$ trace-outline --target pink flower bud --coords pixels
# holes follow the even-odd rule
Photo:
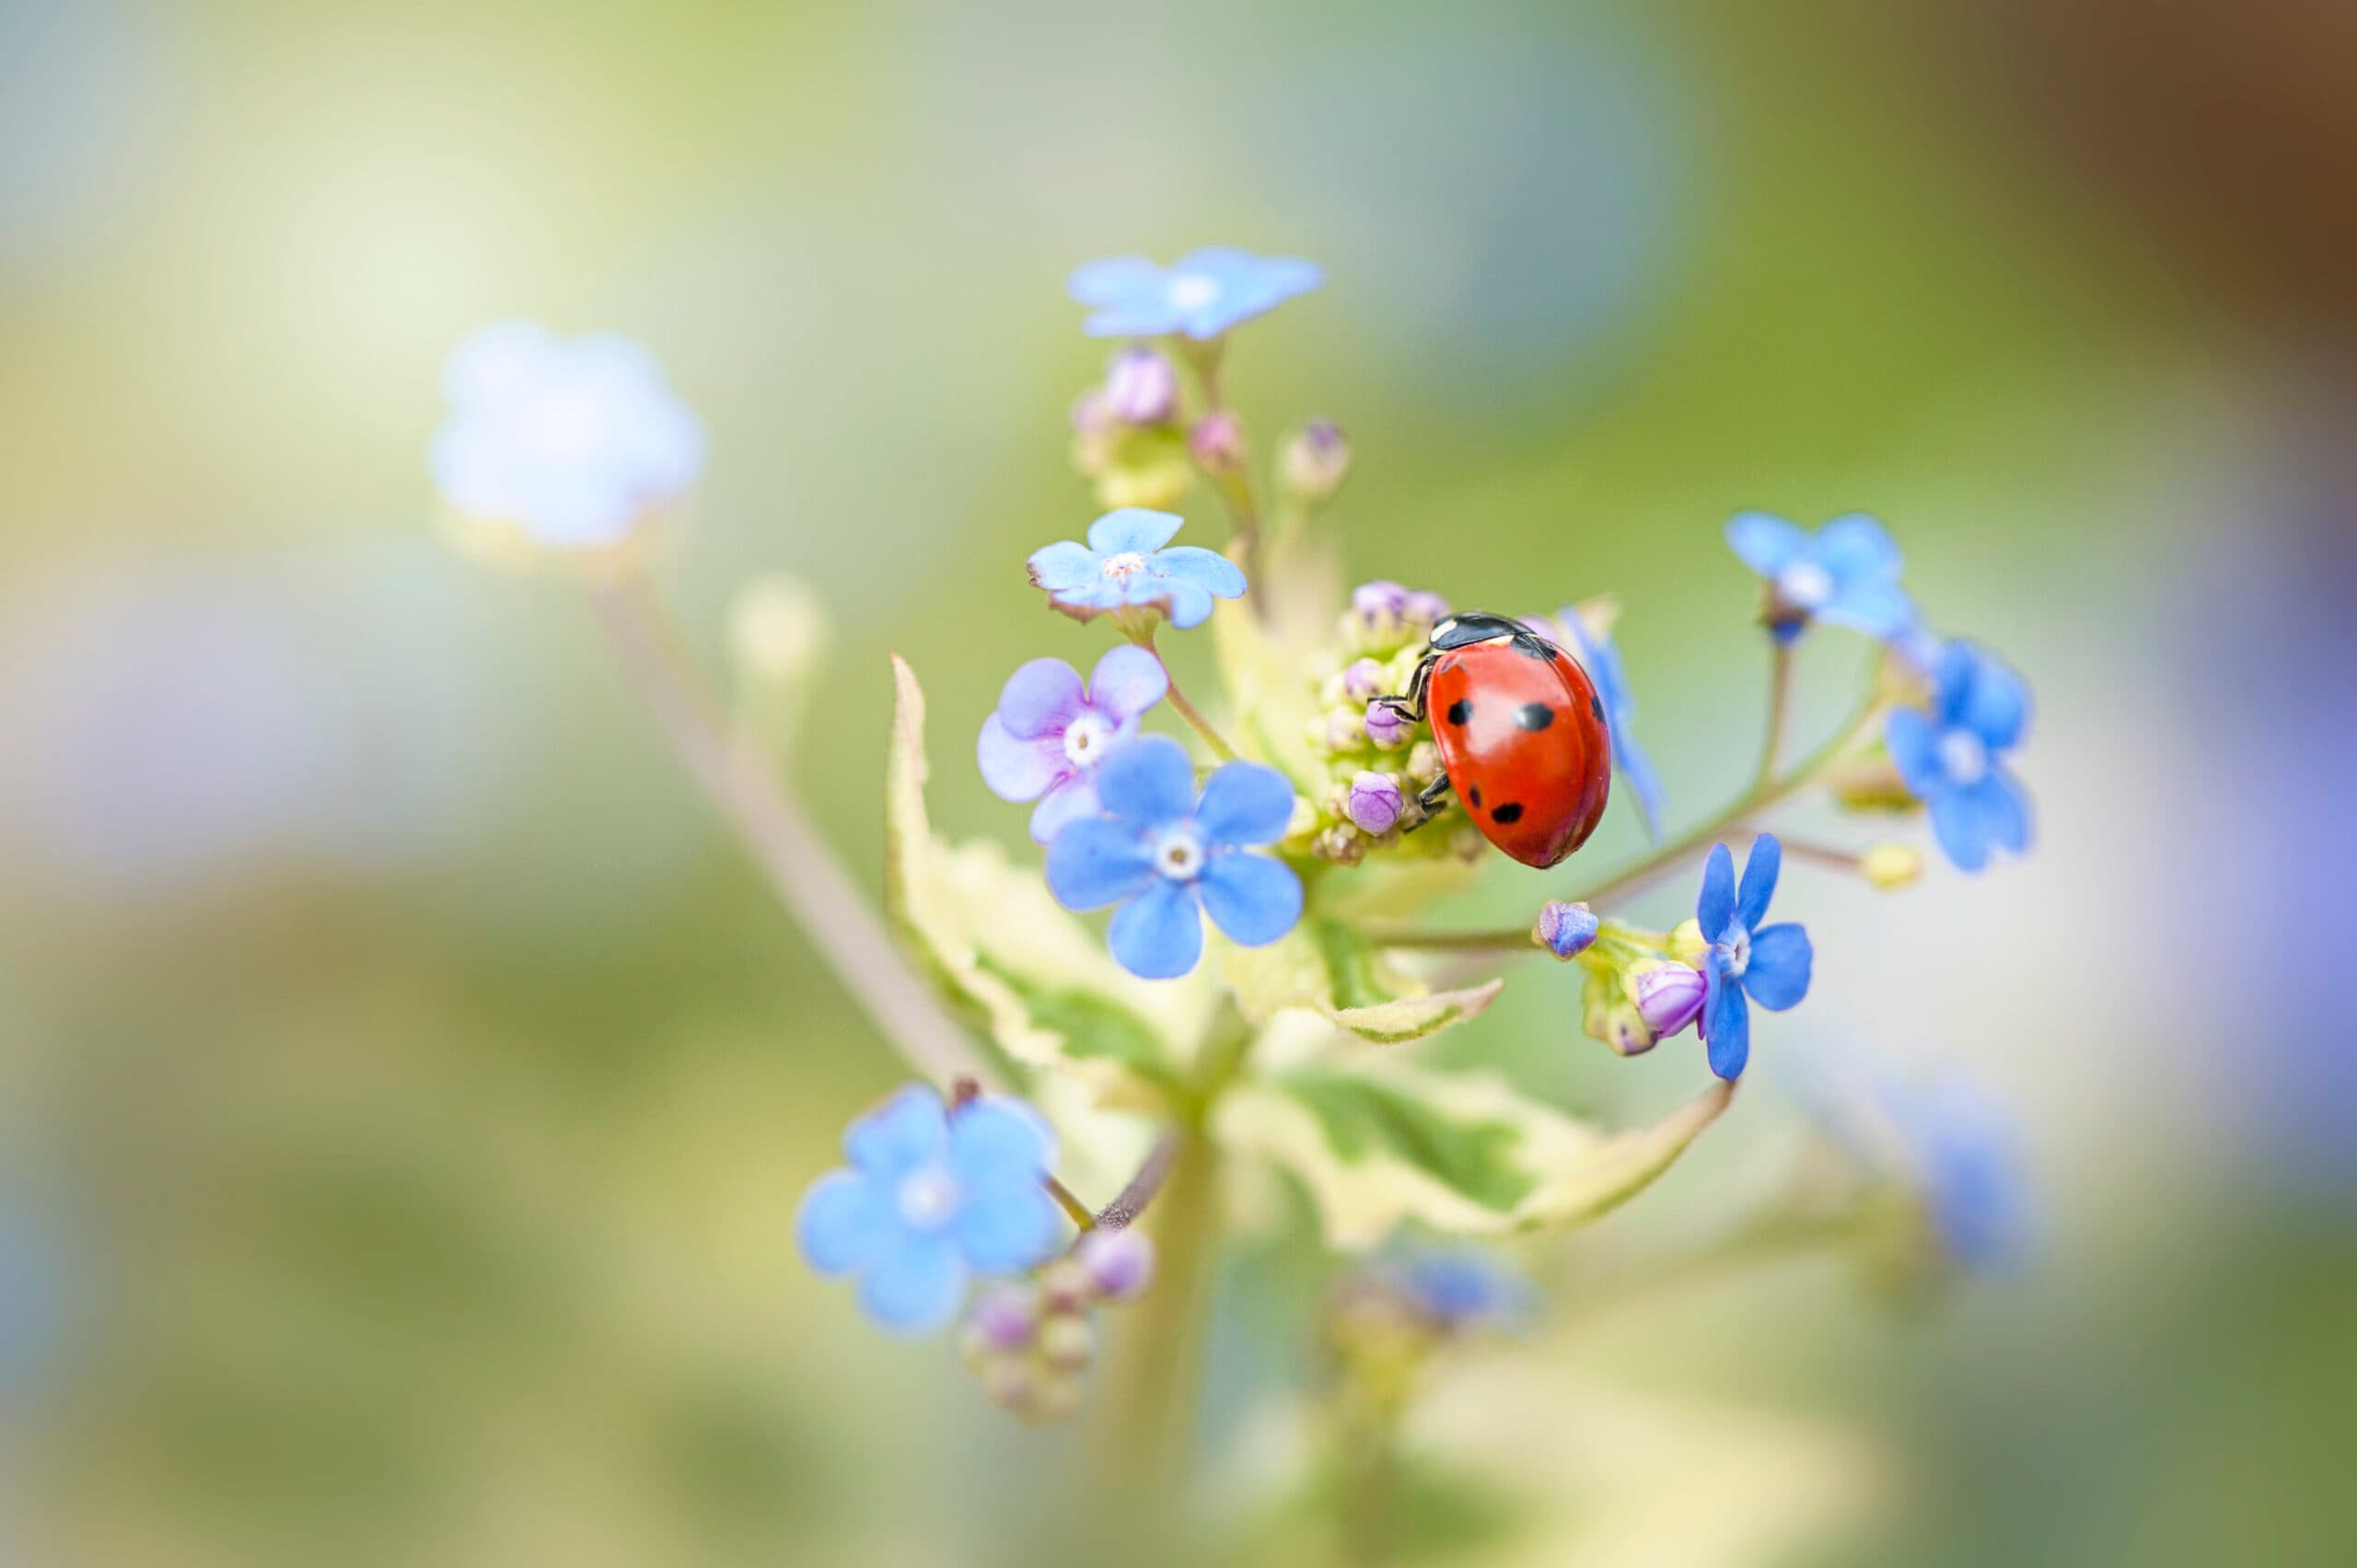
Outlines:
[[[1364,621],[1374,622],[1387,617],[1403,616],[1410,598],[1410,592],[1399,584],[1385,580],[1377,580],[1361,585],[1353,590],[1352,609]]]
[[[1131,425],[1155,425],[1167,421],[1176,410],[1178,391],[1176,374],[1167,358],[1151,349],[1134,346],[1122,351],[1110,361],[1103,389],[1104,403],[1112,417]]]
[[[1684,1029],[1700,1016],[1707,992],[1702,973],[1683,964],[1669,963],[1646,971],[1636,979],[1635,994],[1639,1012],[1657,1037],[1671,1036]]]
[[[1363,657],[1356,660],[1342,672],[1342,683],[1345,695],[1353,701],[1363,703],[1383,692],[1386,681],[1382,667],[1371,658]]]
[[[1356,826],[1370,835],[1381,835],[1396,826],[1404,808],[1404,799],[1397,781],[1387,774],[1364,770],[1355,775],[1350,784],[1346,813]]]
[[[1379,702],[1369,703],[1365,711],[1364,727],[1368,738],[1378,748],[1388,749],[1398,748],[1405,743],[1413,726],[1408,719],[1390,705]]]
[[[1189,450],[1194,461],[1206,472],[1219,477],[1241,472],[1245,467],[1247,449],[1242,423],[1233,412],[1222,411],[1211,413],[1196,423],[1189,434]]]
[[[970,1323],[981,1342],[994,1349],[1010,1352],[1029,1342],[1037,1324],[1036,1307],[1028,1293],[1011,1289],[995,1289],[979,1297],[970,1314]]]
[[[1128,1300],[1142,1293],[1152,1280],[1155,1260],[1153,1244],[1144,1235],[1129,1228],[1111,1230],[1098,1228],[1083,1237],[1074,1253],[1100,1299],[1116,1302]]]
[[[1351,459],[1350,447],[1337,425],[1330,420],[1317,418],[1287,440],[1281,457],[1281,474],[1287,490],[1298,499],[1314,505],[1329,499],[1340,487],[1348,471]]]

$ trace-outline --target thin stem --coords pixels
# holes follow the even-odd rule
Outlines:
[[[1861,1214],[1854,1207],[1831,1213],[1796,1214],[1771,1213],[1756,1216],[1682,1254],[1632,1263],[1616,1273],[1594,1280],[1565,1279],[1559,1293],[1569,1315],[1581,1318],[1606,1313],[1638,1301],[1655,1305],[1665,1293],[1755,1267],[1791,1259],[1845,1240],[1857,1232]]]
[[[1041,1178],[1041,1184],[1051,1198],[1084,1235],[1097,1227],[1098,1221],[1091,1210],[1057,1177],[1050,1173]]]
[[[1140,643],[1162,663],[1167,684],[1167,696],[1172,706],[1205,742],[1222,762],[1235,761],[1237,753],[1183,693],[1155,642],[1152,632],[1148,631]]]
[[[1752,782],[1755,789],[1772,779],[1779,761],[1791,707],[1794,663],[1794,644],[1781,637],[1773,639],[1767,719],[1759,761]]]
[[[1645,887],[1687,860],[1741,830],[1746,820],[1807,787],[1866,732],[1882,712],[1886,700],[1878,693],[1871,694],[1851,719],[1826,743],[1791,769],[1754,785],[1721,813],[1629,866],[1569,898],[1598,910]],[[1376,939],[1387,947],[1444,947],[1454,950],[1537,950],[1528,926],[1458,933],[1402,933],[1379,935]]]
[[[1180,1504],[1194,1427],[1200,1358],[1217,1240],[1218,1174],[1215,1144],[1191,1128],[1173,1143],[1166,1184],[1150,1228],[1156,1247],[1154,1286],[1127,1312],[1107,1366],[1101,1458],[1107,1467],[1105,1512],[1134,1529],[1143,1518],[1167,1516]]]
[[[1093,1225],[1108,1229],[1122,1229],[1138,1220],[1167,1181],[1178,1159],[1182,1139],[1177,1132],[1168,1132],[1160,1136],[1132,1179],[1113,1200],[1094,1216]]]
[[[1263,528],[1248,456],[1233,473],[1204,470],[1229,512],[1233,537],[1241,567],[1250,587],[1258,587],[1261,580]],[[1178,340],[1186,358],[1196,372],[1207,416],[1232,412],[1227,403],[1222,372],[1225,341],[1224,337],[1199,343],[1186,339]],[[1247,596],[1256,616],[1260,613],[1260,596]]]
[[[945,1086],[962,1076],[994,1085],[998,1076],[970,1039],[910,972],[880,918],[792,796],[748,747],[734,743],[692,661],[638,578],[597,587],[591,599],[615,647],[623,675],[714,807],[729,822],[772,889],[862,1007],[913,1069]]]

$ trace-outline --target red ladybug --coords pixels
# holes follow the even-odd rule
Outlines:
[[[1452,788],[1485,838],[1508,855],[1532,867],[1550,868],[1585,842],[1607,809],[1611,772],[1609,740],[1601,703],[1585,671],[1561,649],[1510,618],[1475,610],[1444,619],[1435,627],[1405,695],[1375,699],[1412,721],[1429,716],[1445,775],[1418,796],[1428,814],[1440,807]]]

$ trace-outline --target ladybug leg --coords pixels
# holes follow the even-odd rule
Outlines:
[[[1411,832],[1432,819],[1446,804],[1452,794],[1450,782],[1445,772],[1422,789],[1415,798],[1422,815],[1403,829],[1403,832]]]
[[[1426,700],[1434,660],[1428,656],[1419,662],[1411,677],[1408,693],[1404,695],[1379,696],[1373,699],[1371,704],[1383,706],[1411,723],[1421,723],[1426,715]]]

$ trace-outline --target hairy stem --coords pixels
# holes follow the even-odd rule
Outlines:
[[[1767,718],[1759,761],[1752,782],[1755,789],[1773,778],[1779,761],[1790,711],[1793,681],[1794,644],[1782,638],[1773,639]]]
[[[998,1077],[987,1061],[905,965],[881,918],[817,831],[799,804],[752,750],[729,739],[720,706],[709,694],[687,651],[639,578],[598,586],[591,600],[616,650],[622,674],[710,801],[735,830],[780,901],[888,1040],[916,1072],[944,1086],[962,1076],[990,1086]]]

